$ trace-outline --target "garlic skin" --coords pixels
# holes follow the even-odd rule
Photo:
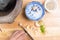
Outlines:
[[[37,22],[33,23],[35,24],[35,26],[39,27],[41,25]]]

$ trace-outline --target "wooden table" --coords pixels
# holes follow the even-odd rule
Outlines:
[[[39,39],[44,40],[60,40],[60,30],[59,32],[60,28],[60,11],[59,13],[60,8],[60,4],[59,6],[60,2],[60,0],[56,0],[58,1],[59,9],[57,12],[55,13],[47,13],[46,11],[45,15],[42,20],[43,20],[44,24],[45,24],[47,33],[44,35],[40,34],[39,37],[40,35],[40,39],[38,38],[34,39],[37,40],[41,40]],[[13,23],[9,24],[0,24],[0,29],[1,27],[2,33],[0,30],[0,40],[9,40],[10,37],[15,30],[21,30],[21,28],[17,25],[20,23],[22,23],[24,27],[25,26],[28,24],[30,24],[32,27],[34,23],[34,21],[31,21],[26,18],[24,10],[26,5],[33,0],[23,0],[23,3],[22,10],[16,18]],[[38,1],[42,3],[43,5],[44,1],[45,0],[36,0],[34,1]]]

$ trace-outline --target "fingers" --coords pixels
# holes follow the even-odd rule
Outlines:
[[[28,37],[26,33],[17,38],[17,40],[28,40]],[[26,36],[27,36],[27,37],[26,38]]]
[[[27,37],[29,36],[22,30],[18,31],[15,31],[11,37],[10,40],[31,40]]]

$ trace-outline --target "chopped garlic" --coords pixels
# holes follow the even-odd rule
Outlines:
[[[39,26],[41,25],[37,23],[39,22],[35,22],[35,26]]]
[[[28,30],[30,28],[28,24],[27,27]]]

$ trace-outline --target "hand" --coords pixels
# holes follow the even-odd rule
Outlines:
[[[18,31],[15,31],[11,37],[10,40],[31,40],[26,33],[22,30]]]

